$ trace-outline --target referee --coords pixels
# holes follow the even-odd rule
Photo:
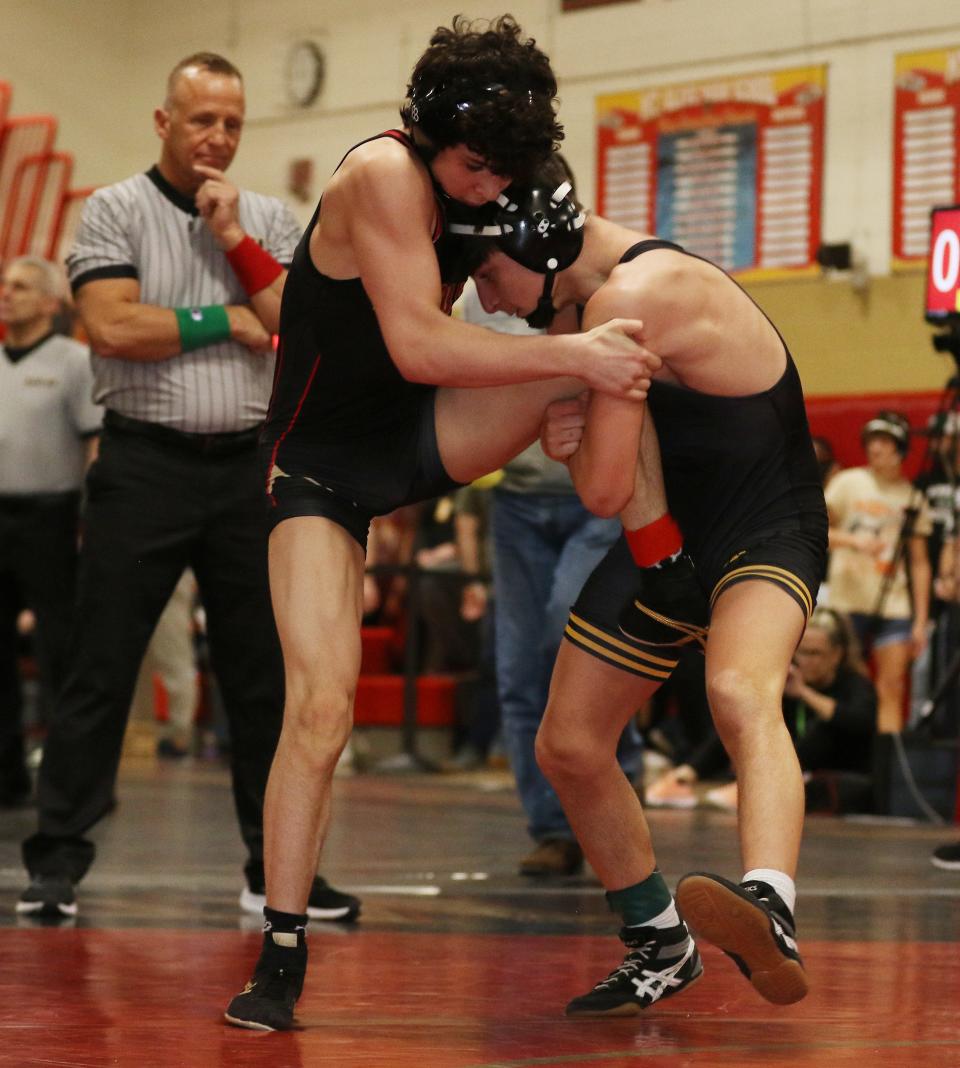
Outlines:
[[[237,189],[224,175],[237,150],[245,116],[242,76],[227,59],[201,52],[179,62],[168,78],[166,100],[153,116],[161,147],[159,162],[148,171],[98,191],[88,200],[67,265],[78,308],[93,347],[94,398],[106,407],[100,454],[89,473],[76,617],[65,684],[52,715],[38,782],[39,831],[23,844],[24,861],[32,879],[16,910],[35,916],[73,916],[77,910],[74,888],[94,861],[94,844],[83,836],[110,809],[126,721],[137,672],[155,624],[185,567],[193,567],[207,615],[209,643],[229,722],[234,802],[248,856],[241,907],[260,914],[264,903],[262,807],[269,768],[280,733],[284,687],[283,666],[268,596],[261,476],[256,459],[257,436],[270,396],[281,294],[300,228],[281,201]],[[359,900],[333,890],[317,876],[309,899],[313,918],[352,920],[359,914]]]

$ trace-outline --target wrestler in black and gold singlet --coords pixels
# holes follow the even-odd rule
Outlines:
[[[728,586],[753,578],[777,583],[809,616],[825,571],[828,523],[819,472],[813,450],[798,372],[784,342],[785,368],[781,377],[769,390],[746,396],[722,396],[696,392],[675,384],[653,381],[647,401],[657,429],[669,510],[684,535],[684,548],[694,562],[700,587],[711,606]],[[638,570],[622,538],[592,574],[572,611],[565,637],[586,651],[628,671],[661,681],[675,668],[679,654],[676,648],[658,649],[633,641],[617,626],[622,607],[636,586]],[[668,249],[690,255],[677,245],[661,240],[646,240],[631,247],[620,260],[625,263],[652,249]],[[696,626],[688,634],[685,644],[697,643]]]

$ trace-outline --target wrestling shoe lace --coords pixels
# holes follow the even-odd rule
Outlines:
[[[702,974],[702,964],[697,949],[685,925],[681,924],[667,929],[648,927],[624,927],[619,934],[628,951],[623,961],[588,993],[571,1001],[566,1009],[567,1015],[634,1015],[665,997],[673,995],[692,983]]]

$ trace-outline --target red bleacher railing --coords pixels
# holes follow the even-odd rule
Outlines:
[[[406,625],[401,649],[392,650],[400,661],[398,673],[361,673],[355,703],[355,723],[362,726],[396,726],[400,728],[400,752],[380,763],[377,770],[392,772],[436,770],[435,765],[422,754],[417,740],[421,728],[453,727],[455,679],[450,675],[423,675],[419,674],[420,660],[419,611],[421,570],[414,561],[406,564],[370,566],[367,570],[372,575],[403,575],[406,579]],[[466,577],[460,572],[442,573],[432,573],[437,578],[462,583]],[[383,669],[383,663],[371,663],[367,667]]]
[[[73,155],[60,152],[28,156],[21,160],[16,172],[10,194],[12,222],[6,236],[6,244],[3,250],[5,258],[18,255],[31,254],[47,258],[51,257],[56,238],[56,229],[61,213],[62,202],[68,188],[73,168]]]
[[[0,259],[10,255],[8,236],[16,227],[18,212],[23,209],[22,194],[18,196],[18,203],[14,203],[12,195],[18,168],[25,158],[40,155],[49,155],[52,151],[57,129],[57,120],[51,115],[35,115],[31,116],[17,116],[7,119],[0,130]],[[32,189],[26,203],[27,208],[32,198]]]

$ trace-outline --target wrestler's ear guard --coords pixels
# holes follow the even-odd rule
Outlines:
[[[543,290],[535,310],[525,319],[531,327],[541,329],[549,326],[556,313],[551,299],[556,274],[571,266],[579,256],[583,246],[585,216],[574,199],[570,182],[566,181],[554,188],[550,186],[511,187],[498,197],[492,217],[482,225],[452,224],[449,231],[468,235],[492,237],[506,255],[528,269],[545,276]]]

